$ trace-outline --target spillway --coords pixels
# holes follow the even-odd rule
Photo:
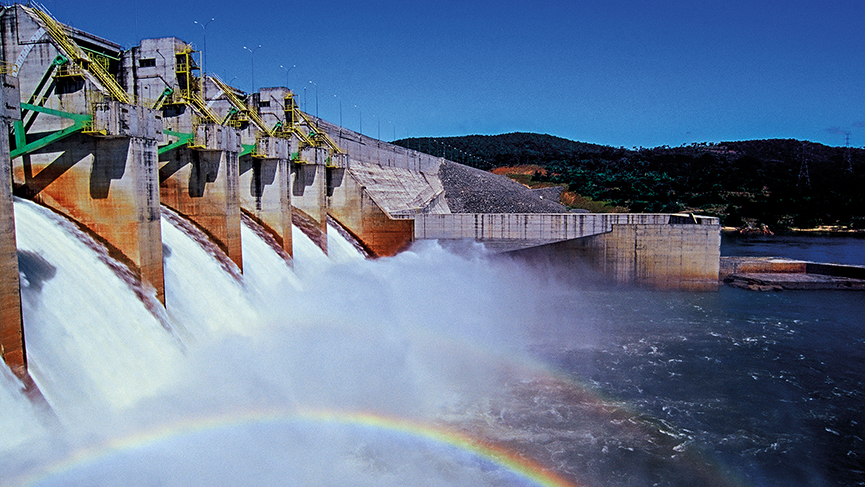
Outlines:
[[[123,444],[168,428],[181,437],[164,445],[158,440],[131,456],[148,465],[144,470],[173,472],[174,478],[205,486],[203,471],[221,468],[204,458],[210,441],[188,431],[189,425],[222,419],[235,425],[207,437],[231,455],[238,455],[238,437],[262,438],[263,446],[252,453],[287,478],[311,480],[319,472],[301,464],[314,459],[320,466],[335,461],[332,479],[362,477],[377,485],[433,476],[442,468],[455,472],[461,483],[480,485],[505,478],[505,485],[524,485],[526,477],[460,435],[448,436],[426,422],[434,410],[460,402],[462,395],[487,389],[486,368],[466,374],[466,367],[479,362],[434,335],[457,324],[467,302],[452,308],[453,324],[419,315],[409,297],[435,282],[412,277],[415,271],[429,272],[445,262],[447,269],[432,280],[448,279],[463,262],[434,245],[419,253],[408,252],[394,259],[367,262],[332,225],[328,232],[329,258],[304,234],[294,229],[295,261],[287,262],[248,220],[243,227],[244,271],[243,275],[183,218],[164,208],[162,220],[167,308],[153,307],[153,290],[136,287],[127,270],[108,255],[104,248],[63,217],[23,199],[15,202],[26,328],[33,376],[57,417],[50,422],[25,399],[14,375],[0,375],[0,404],[3,414],[0,466],[14,485],[55,485],[97,477],[103,485],[140,483],[109,473],[131,467],[112,455]],[[252,459],[221,458],[222,465],[234,465],[245,476],[234,484],[256,485],[269,471]],[[268,416],[276,430],[301,444],[273,443],[259,425]],[[487,346],[494,344],[478,324],[469,323],[454,335],[483,338]],[[387,476],[371,475],[363,462],[386,461]],[[417,451],[408,463],[397,461],[407,444]],[[180,459],[168,465],[150,455],[160,451]],[[66,472],[70,462],[94,455],[101,460],[88,459]],[[485,264],[475,260],[469,267],[482,270]]]

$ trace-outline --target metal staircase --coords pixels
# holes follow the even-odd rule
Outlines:
[[[97,53],[88,52],[81,48],[67,35],[65,26],[54,19],[45,7],[32,2],[31,7],[21,7],[37,17],[44,25],[58,47],[69,60],[76,66],[85,70],[94,76],[102,86],[114,99],[123,103],[130,104],[129,96],[114,77],[108,71]]]

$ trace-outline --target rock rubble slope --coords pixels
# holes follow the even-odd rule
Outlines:
[[[549,198],[547,192],[536,192],[506,177],[494,174],[450,161],[444,161],[440,166],[438,174],[445,192],[446,200],[452,213],[565,213],[569,210],[563,205]]]

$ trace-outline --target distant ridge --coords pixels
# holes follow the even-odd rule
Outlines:
[[[633,148],[613,147],[570,140],[546,134],[517,132],[499,135],[472,135],[456,137],[397,139],[396,144],[484,170],[515,166],[537,166],[533,179],[528,176],[518,180],[531,186],[538,183],[567,185],[572,199],[602,202],[632,211],[659,212],[687,211],[720,217],[725,225],[738,227],[767,225],[774,229],[832,226],[841,229],[864,229],[865,222],[865,149],[837,147],[792,139],[770,139],[691,144],[677,147]]]

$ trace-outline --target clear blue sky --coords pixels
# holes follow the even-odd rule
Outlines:
[[[316,113],[316,89],[319,115],[339,124],[341,99],[342,125],[372,136],[388,140],[410,136],[452,136],[523,131],[545,133],[581,141],[627,147],[766,138],[794,138],[842,146],[849,131],[851,146],[865,146],[865,0],[728,0],[712,2],[689,0],[508,1],[504,0],[415,2],[409,1],[277,1],[227,2],[219,0],[164,1],[48,0],[43,3],[60,21],[132,48],[141,38],[175,36],[204,48],[204,30],[192,21],[207,22],[207,68],[239,88],[250,91],[253,59],[256,86],[288,85],[306,101],[307,112]],[[260,46],[253,55],[242,48]],[[280,66],[296,66],[287,73]]]

